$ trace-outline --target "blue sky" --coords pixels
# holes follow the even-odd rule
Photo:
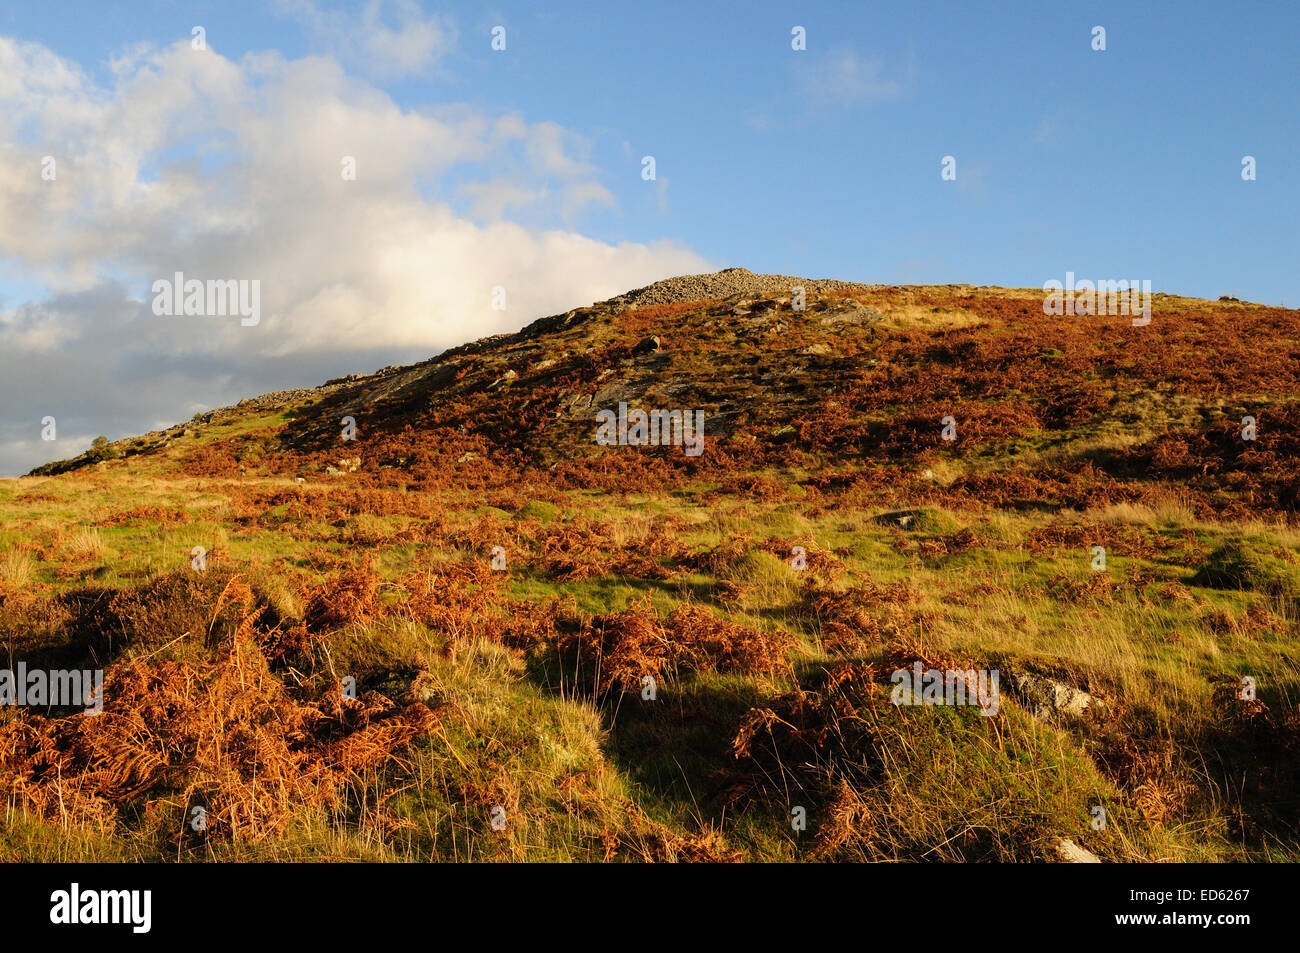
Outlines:
[[[1297,215],[1300,210],[1300,6],[1288,3],[998,3],[815,4],[791,3],[584,4],[548,2],[541,14],[530,4],[422,5],[454,24],[456,42],[431,75],[379,81],[404,108],[463,101],[486,113],[517,109],[531,120],[551,120],[591,138],[593,160],[619,205],[581,220],[582,233],[607,241],[677,238],[710,260],[764,270],[890,281],[1034,285],[1063,274],[1152,278],[1157,288],[1206,297],[1230,292],[1267,303],[1300,304]],[[142,40],[163,45],[203,23],[214,48],[229,57],[272,48],[294,58],[324,49],[296,20],[270,4],[97,2],[10,4],[0,24],[5,34],[36,40],[89,69]],[[898,90],[878,98],[829,89],[819,98],[807,90],[826,57],[851,56]],[[644,154],[655,155],[660,179],[668,179],[666,204],[639,175]],[[939,160],[946,153],[958,158],[958,182],[940,182]],[[497,23],[507,27],[507,52],[490,51],[490,30]],[[806,52],[790,50],[790,28],[798,23],[809,32]],[[1258,180],[1242,182],[1239,162],[1248,153],[1258,159]],[[1107,51],[1091,50],[1091,27],[1106,26]]]
[[[766,3],[536,4],[440,5],[404,0],[173,3],[169,2],[8,3],[0,13],[0,36],[11,41],[9,102],[33,107],[0,129],[0,155],[29,170],[38,156],[63,150],[77,179],[26,197],[22,209],[50,228],[39,242],[0,244],[0,343],[42,352],[52,368],[80,345],[118,365],[113,381],[154,362],[186,382],[183,409],[170,389],[122,400],[77,425],[68,440],[125,435],[260,388],[309,384],[323,375],[416,358],[453,344],[684,269],[740,265],[758,271],[895,283],[966,283],[1037,287],[1055,277],[1150,279],[1156,291],[1299,305],[1300,7],[1294,4]],[[421,255],[486,262],[451,304],[439,297],[463,263],[412,300],[388,291],[420,271],[390,250],[333,281],[306,282],[336,195],[325,176],[314,193],[303,184],[346,149],[360,159],[359,203],[337,213],[341,239],[363,235],[368,249],[392,236],[441,234]],[[177,267],[237,274],[260,268],[272,314],[256,338],[209,326],[155,337],[139,297],[151,278]],[[29,441],[37,400],[0,426],[0,473],[72,450]],[[485,313],[486,287],[498,281],[518,291],[508,318]],[[275,243],[242,260],[232,234],[258,235],[275,226]],[[212,57],[186,60],[192,26],[202,25]],[[942,156],[956,157],[957,181],[940,180]],[[329,333],[305,331],[308,302]],[[807,50],[791,50],[791,27],[806,28]],[[1257,180],[1241,180],[1244,155],[1256,157]],[[642,156],[655,156],[657,180],[642,180]],[[506,51],[490,49],[495,25],[506,27]],[[1106,28],[1106,51],[1091,49],[1095,25]],[[423,337],[408,326],[429,319],[435,329]],[[77,228],[96,221],[98,245]]]

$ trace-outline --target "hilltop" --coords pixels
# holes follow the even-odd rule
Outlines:
[[[100,461],[144,455],[160,467],[193,476],[290,475],[312,481],[337,468],[342,450],[362,457],[354,482],[377,486],[418,483],[445,469],[473,482],[511,481],[500,469],[560,467],[564,475],[599,457],[623,479],[658,479],[684,462],[658,448],[616,463],[591,440],[597,411],[620,404],[704,410],[713,470],[773,467],[848,472],[900,467],[911,491],[936,500],[968,486],[975,496],[994,483],[1009,491],[1008,463],[1029,495],[1045,492],[1058,504],[1131,501],[1173,490],[1199,511],[1257,516],[1294,512],[1298,483],[1289,465],[1295,454],[1300,357],[1293,310],[1156,295],[1160,321],[1135,329],[1126,317],[1046,317],[1040,292],[966,286],[889,288],[729,271],[671,279],[599,303],[535,321],[521,331],[466,344],[420,364],[334,380],[318,388],[269,394],[198,416],[196,420],[32,471],[46,476]],[[1259,439],[1248,443],[1238,435],[1243,417],[1259,419]],[[956,419],[955,440],[942,441],[942,417]],[[805,288],[806,309],[791,308],[790,289]],[[355,420],[357,441],[341,440],[346,417]],[[728,296],[699,299],[708,290]]]
[[[0,841],[0,856],[296,858],[678,860],[789,859],[1056,860],[1081,846],[1106,860],[1296,859],[1300,579],[1300,311],[1156,294],[1149,326],[1118,316],[1044,316],[1042,291],[968,286],[885,287],[731,270],[670,279],[453,349],[424,362],[250,399],[165,430],[116,442],[0,486],[0,635],[14,660],[106,668],[105,712],[93,720],[0,711],[0,788],[19,817]],[[999,710],[890,705],[892,672],[929,668],[1002,673]],[[601,446],[596,416],[618,409],[703,412],[705,452],[693,457],[680,446]],[[200,837],[180,822],[200,802],[212,822]]]

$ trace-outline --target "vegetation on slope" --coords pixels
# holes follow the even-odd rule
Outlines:
[[[104,714],[0,708],[1,855],[9,858],[531,860],[1050,859],[1064,837],[1108,860],[1296,859],[1298,849],[1297,580],[1300,569],[1300,313],[1157,296],[1153,324],[1134,328],[1126,318],[1046,318],[1037,293],[955,287],[822,292],[796,313],[784,295],[574,311],[413,367],[241,405],[0,486],[0,637],[12,664],[106,669]],[[1004,680],[1000,711],[891,705],[891,672],[921,665],[1038,674],[1089,693],[1086,713],[1042,713]],[[707,449],[696,458],[675,447],[597,447],[594,413],[618,405],[705,410]],[[1242,417],[1257,419],[1257,440],[1241,440]],[[345,416],[356,421],[356,441],[341,440]],[[956,419],[956,440],[942,439],[943,417]]]

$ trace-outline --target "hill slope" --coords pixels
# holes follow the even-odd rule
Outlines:
[[[23,711],[0,714],[0,787],[24,820],[0,846],[9,855],[194,856],[655,859],[1053,859],[1066,838],[1108,859],[1262,859],[1297,856],[1297,599],[1300,595],[1300,311],[1155,295],[1152,324],[1136,328],[1128,317],[1045,317],[1041,291],[960,286],[896,288],[730,272],[668,280],[407,366],[247,401],[0,485],[0,634],[15,660],[107,668],[104,715],[80,722]],[[1002,692],[996,715],[969,707],[890,705],[892,673],[921,668],[1000,672]],[[704,448],[600,445],[600,414],[619,409],[703,411]],[[181,822],[200,801],[212,822],[200,836]]]
[[[745,293],[706,301],[672,300],[731,273],[664,282],[604,303],[539,320],[520,332],[464,345],[423,364],[360,375],[313,390],[270,395],[207,415],[199,422],[113,446],[107,456],[157,455],[191,475],[319,475],[335,465],[342,449],[363,455],[358,483],[383,486],[450,477],[506,485],[516,470],[565,464],[561,480],[599,459],[599,469],[635,469],[653,481],[683,466],[727,471],[739,465],[849,472],[897,466],[911,483],[924,464],[941,462],[956,485],[908,487],[937,499],[966,489],[979,496],[993,483],[1011,492],[1004,464],[1021,468],[1025,492],[1065,504],[1130,500],[1154,489],[1178,488],[1198,510],[1251,515],[1295,511],[1300,352],[1294,311],[1156,296],[1157,321],[1136,329],[1126,317],[1044,317],[1039,293],[963,287],[896,289],[809,282],[807,310],[791,311],[788,287],[770,275],[720,281],[720,287],[749,286]],[[595,415],[618,405],[704,410],[711,451],[699,462],[653,448],[626,460],[594,444]],[[290,418],[284,427],[246,427],[241,424],[269,414]],[[1259,420],[1257,441],[1239,439],[1245,416]],[[49,474],[94,461],[93,455],[33,471]],[[344,416],[356,420],[356,443],[341,440]],[[954,442],[942,441],[942,417],[957,420]],[[226,428],[240,435],[205,439]]]

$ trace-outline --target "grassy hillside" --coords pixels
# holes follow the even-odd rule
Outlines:
[[[1044,317],[1041,292],[956,286],[822,290],[795,312],[785,289],[718,300],[581,308],[417,365],[244,403],[0,483],[0,637],[11,665],[106,669],[103,715],[0,707],[0,857],[7,859],[764,860],[1044,860],[1067,838],[1105,860],[1292,860],[1300,858],[1300,521],[1300,311],[1157,295],[1149,327],[1122,317]],[[890,674],[920,661],[923,668],[999,670],[1000,709],[892,705]],[[706,448],[598,446],[595,414],[618,406],[705,411]],[[1053,711],[1034,695],[1035,675],[1092,696],[1086,712]]]

